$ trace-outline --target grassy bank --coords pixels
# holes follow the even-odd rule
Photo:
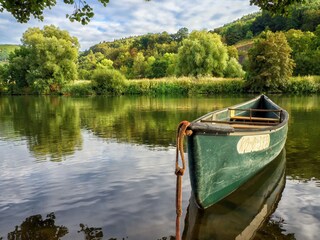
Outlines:
[[[244,80],[232,78],[233,79],[207,77],[199,78],[192,78],[184,77],[180,78],[170,77],[172,78],[150,79],[127,80],[122,94],[127,95],[178,95],[182,96],[195,95],[229,94],[246,93],[244,86],[246,85]],[[320,93],[320,76],[307,76],[303,77],[292,77],[284,89],[283,93],[296,94],[305,94]],[[88,80],[79,80],[70,83],[63,87],[60,92],[62,95],[75,96],[87,96],[96,94],[92,82]],[[5,87],[0,85],[0,92],[6,93]]]
[[[154,95],[192,95],[203,94],[210,95],[208,94],[227,93],[233,94],[243,92],[244,81],[239,79],[212,78],[202,78],[196,79],[184,77],[185,78],[173,78],[151,79],[130,80],[126,90],[124,94]]]
[[[200,95],[204,94],[206,95],[222,93],[228,94],[243,93],[244,89],[244,81],[239,79],[213,78],[202,78],[196,79],[184,77],[182,78],[177,78],[171,77],[173,78],[149,79],[127,80],[126,85],[122,94],[127,95]],[[63,95],[79,96],[92,95],[94,94],[91,81],[75,81],[65,86],[62,90]]]
[[[289,82],[284,91],[286,92],[284,93],[299,94],[303,94],[320,93],[320,76],[305,76],[301,77],[292,77]]]

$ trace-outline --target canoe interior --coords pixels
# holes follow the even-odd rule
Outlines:
[[[212,124],[216,127],[218,125],[222,127],[228,125],[235,131],[260,130],[266,128],[271,128],[278,127],[284,123],[288,120],[288,113],[270,100],[269,98],[264,95],[262,95],[250,101],[217,111],[208,114],[194,121],[193,124],[197,123],[199,129],[202,124],[199,125],[199,123],[205,123],[204,127],[208,128],[208,124]]]

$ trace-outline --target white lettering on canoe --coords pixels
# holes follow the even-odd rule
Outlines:
[[[270,136],[269,134],[265,134],[263,135],[243,136],[239,141],[237,145],[237,150],[239,154],[242,154],[252,152],[260,151],[265,149],[269,147],[270,141]]]

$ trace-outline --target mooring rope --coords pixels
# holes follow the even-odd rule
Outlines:
[[[182,213],[182,177],[184,174],[186,168],[186,164],[185,160],[184,153],[183,141],[185,136],[189,136],[192,135],[192,130],[190,130],[186,129],[190,126],[190,122],[186,121],[181,121],[183,122],[180,122],[177,129],[176,146],[176,156],[175,169],[175,173],[177,177],[176,184],[176,240],[180,240],[181,239],[180,234],[180,220]],[[182,163],[182,167],[179,166],[179,152],[180,154],[181,161]]]

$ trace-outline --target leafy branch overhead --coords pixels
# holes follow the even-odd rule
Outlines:
[[[272,13],[276,13],[283,14],[287,12],[287,9],[290,5],[297,4],[305,3],[311,0],[250,0],[250,4],[253,5],[255,5],[259,7],[263,10],[266,10]]]
[[[44,9],[50,9],[56,5],[57,0],[19,0],[12,1],[4,0],[0,0],[0,12],[6,11],[12,14],[12,15],[17,21],[21,23],[25,23],[29,21],[31,16],[42,21],[44,19],[43,14]],[[70,19],[71,22],[77,21],[84,25],[89,23],[94,15],[94,10],[91,5],[84,0],[63,0],[64,4],[74,5],[74,12],[65,16]],[[297,3],[303,3],[311,0],[250,0],[250,4],[255,5],[261,8],[261,9],[276,13],[285,13],[288,6]],[[105,8],[110,0],[93,0],[101,3]],[[144,0],[147,1],[151,0]]]
[[[0,11],[2,12],[5,10],[12,14],[17,21],[21,23],[27,23],[30,19],[31,16],[42,21],[44,19],[43,15],[43,11],[48,8],[49,9],[56,5],[56,0],[34,0],[14,1],[0,0]],[[84,0],[63,0],[64,4],[74,5],[74,12],[71,14],[67,14],[66,17],[70,19],[71,22],[76,21],[83,23],[81,24],[86,24],[90,22],[90,19],[94,16],[94,12],[92,7]],[[110,0],[95,0],[101,3],[105,8]]]

